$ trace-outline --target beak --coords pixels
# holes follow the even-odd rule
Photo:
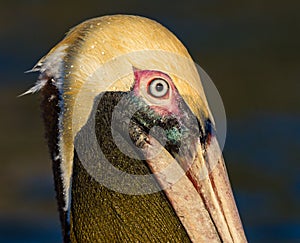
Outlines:
[[[186,230],[192,242],[247,242],[234,199],[224,162],[221,153],[216,162],[209,154],[217,151],[211,151],[205,156],[200,142],[195,141],[191,146],[192,153],[188,156],[179,157],[175,159],[169,153],[157,140],[152,137],[148,137],[148,141],[144,146],[144,151],[146,155],[148,165],[163,189],[178,216]]]

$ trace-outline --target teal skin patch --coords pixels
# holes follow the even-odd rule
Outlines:
[[[168,130],[166,130],[166,136],[168,140],[172,143],[176,143],[181,140],[182,136],[182,131],[176,127],[174,127]]]

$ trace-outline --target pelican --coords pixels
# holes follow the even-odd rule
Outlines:
[[[215,125],[195,66],[186,48],[170,31],[155,21],[143,17],[127,15],[112,15],[87,20],[70,30],[62,41],[57,44],[48,54],[41,59],[31,71],[39,71],[39,76],[36,85],[25,93],[32,93],[40,91],[42,98],[41,105],[47,140],[53,166],[54,181],[63,237],[63,242],[247,242],[233,195],[224,163],[216,138]]]

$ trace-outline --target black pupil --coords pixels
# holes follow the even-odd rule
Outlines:
[[[156,83],[156,91],[161,92],[163,89],[163,84],[162,83],[158,83],[157,85]]]

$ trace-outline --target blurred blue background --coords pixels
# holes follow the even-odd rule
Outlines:
[[[0,5],[0,124],[1,134],[0,147],[1,151],[0,190],[0,242],[61,242],[60,230],[53,186],[50,161],[43,133],[42,123],[39,112],[39,96],[35,95],[19,98],[15,97],[27,89],[36,81],[37,74],[23,74],[28,70],[62,38],[69,28],[89,18],[108,14],[121,13],[139,14],[157,20],[176,34],[187,47],[194,59],[211,77],[223,98],[228,120],[227,138],[224,154],[236,198],[247,236],[250,242],[300,242],[300,69],[300,1],[264,1],[254,0],[245,2],[239,1],[202,0],[198,1],[139,1],[135,0],[121,1],[49,1],[45,0],[11,1],[1,0]]]

